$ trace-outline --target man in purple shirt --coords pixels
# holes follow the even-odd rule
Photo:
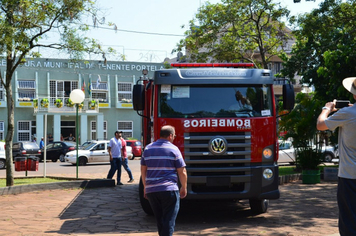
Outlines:
[[[174,231],[175,221],[179,210],[180,202],[180,198],[186,197],[187,193],[187,175],[185,167],[186,166],[179,148],[172,144],[175,137],[175,127],[168,125],[161,127],[160,138],[155,142],[150,144],[146,147],[141,159],[141,175],[144,188],[144,195],[148,200],[156,218],[159,236],[165,236],[172,235]],[[181,185],[180,190],[178,186],[178,176]]]

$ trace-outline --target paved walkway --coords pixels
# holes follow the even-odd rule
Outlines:
[[[78,188],[66,189],[44,190],[12,195],[6,195],[0,196],[1,207],[0,212],[0,235],[13,236],[21,235],[25,236],[58,235],[141,235],[146,236],[157,235],[156,230],[155,219],[151,216],[147,216],[141,209],[138,197],[138,183],[126,184],[122,186],[90,189],[82,189]],[[305,185],[298,181],[280,186],[281,198],[270,202],[270,207],[267,213],[259,215],[253,215],[248,207],[248,203],[244,201],[239,203],[215,202],[183,202],[181,210],[178,216],[175,235],[251,235],[286,236],[309,235],[317,236],[326,235],[338,235],[337,221],[336,182],[324,182],[314,185]]]

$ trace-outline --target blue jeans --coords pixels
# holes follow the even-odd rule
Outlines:
[[[117,184],[121,182],[121,172],[122,158],[120,157],[118,158],[113,158],[112,162],[111,160],[110,163],[111,167],[108,173],[107,178],[108,179],[112,179],[117,169]]]
[[[158,232],[160,236],[169,236],[173,235],[175,225],[175,221],[179,210],[180,204],[180,200],[179,191],[164,191],[160,192],[147,193],[147,197],[151,207],[153,211],[157,222]]]
[[[133,178],[133,176],[131,171],[128,165],[128,158],[125,158],[123,162],[122,163],[122,164],[124,168],[128,174],[131,181]]]

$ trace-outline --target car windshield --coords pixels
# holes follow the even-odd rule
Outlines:
[[[76,144],[72,142],[64,142],[67,146],[72,147],[70,146],[75,146]]]
[[[91,149],[96,145],[98,144],[96,143],[91,143],[89,144],[88,144],[81,149],[85,150],[89,150]]]
[[[272,110],[273,106],[272,99],[272,95],[270,87],[266,85],[257,85],[241,87],[242,86],[204,86],[199,85],[195,86],[170,86],[170,90],[162,86],[159,94],[158,117],[182,118],[237,117],[252,117],[271,116],[273,115]]]

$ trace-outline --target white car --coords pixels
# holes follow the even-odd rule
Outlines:
[[[6,165],[5,147],[5,142],[0,142],[0,169],[4,169]]]
[[[290,141],[285,141],[279,140],[279,153],[278,164],[295,164],[295,151],[292,145],[292,142]]]
[[[103,140],[99,141],[93,141],[82,149],[78,149],[78,165],[84,166],[88,163],[101,162],[110,162],[109,154],[107,150],[108,147],[110,142],[109,140]],[[65,158],[65,162],[70,163],[74,165],[76,165],[76,158],[77,152],[75,149],[74,151],[67,152]],[[126,149],[128,158],[131,158],[132,154],[132,150],[131,147],[127,146]]]

